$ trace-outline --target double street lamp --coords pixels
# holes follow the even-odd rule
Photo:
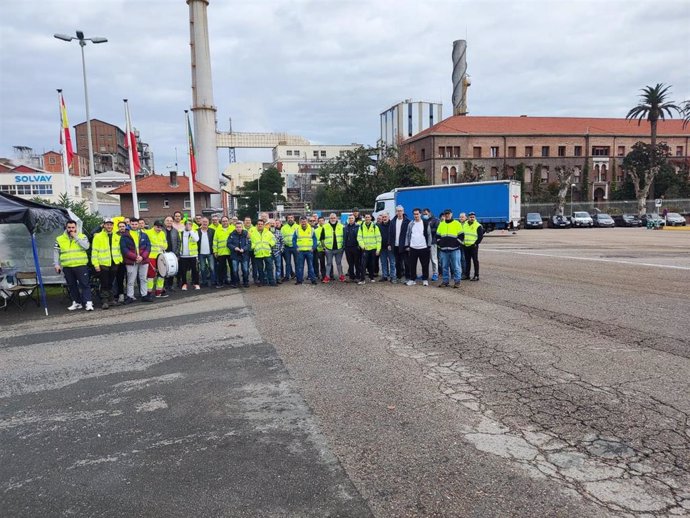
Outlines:
[[[70,36],[63,34],[54,34],[55,38],[68,42],[74,40],[78,40],[81,50],[84,89],[86,117],[89,166],[92,200],[92,213],[98,212],[98,204],[96,188],[94,164],[92,134],[91,130],[86,72],[84,48],[88,40],[95,44],[106,43],[108,40],[102,37],[85,38],[83,31],[76,31],[76,36]],[[69,175],[69,170],[64,173]]]

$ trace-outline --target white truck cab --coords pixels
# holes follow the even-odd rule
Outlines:
[[[393,190],[388,192],[384,193],[377,196],[373,213],[373,218],[375,222],[377,217],[385,212],[388,213],[390,218],[393,219],[395,216],[395,199]]]

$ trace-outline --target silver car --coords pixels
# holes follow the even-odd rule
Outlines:
[[[571,219],[572,227],[593,227],[594,223],[592,218],[588,212],[584,211],[577,211],[573,213]]]

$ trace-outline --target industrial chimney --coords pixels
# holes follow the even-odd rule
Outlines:
[[[185,0],[189,6],[192,85],[192,110],[194,118],[195,146],[197,169],[197,180],[215,189],[220,190],[217,149],[216,108],[214,104],[212,82],[207,12],[209,0]],[[211,195],[211,206],[220,206],[220,195]]]
[[[467,106],[467,90],[471,83],[470,79],[467,73],[466,53],[467,45],[466,40],[457,40],[453,42],[452,58],[453,64],[452,78],[453,86],[452,100],[453,108],[453,115],[467,115],[468,111]]]

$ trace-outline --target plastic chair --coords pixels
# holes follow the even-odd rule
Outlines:
[[[17,272],[14,276],[16,280],[16,285],[7,288],[3,288],[3,290],[9,297],[6,301],[5,309],[12,303],[21,309],[23,306],[22,297],[27,297],[32,300],[40,307],[40,301],[38,295],[38,282],[36,272]]]

